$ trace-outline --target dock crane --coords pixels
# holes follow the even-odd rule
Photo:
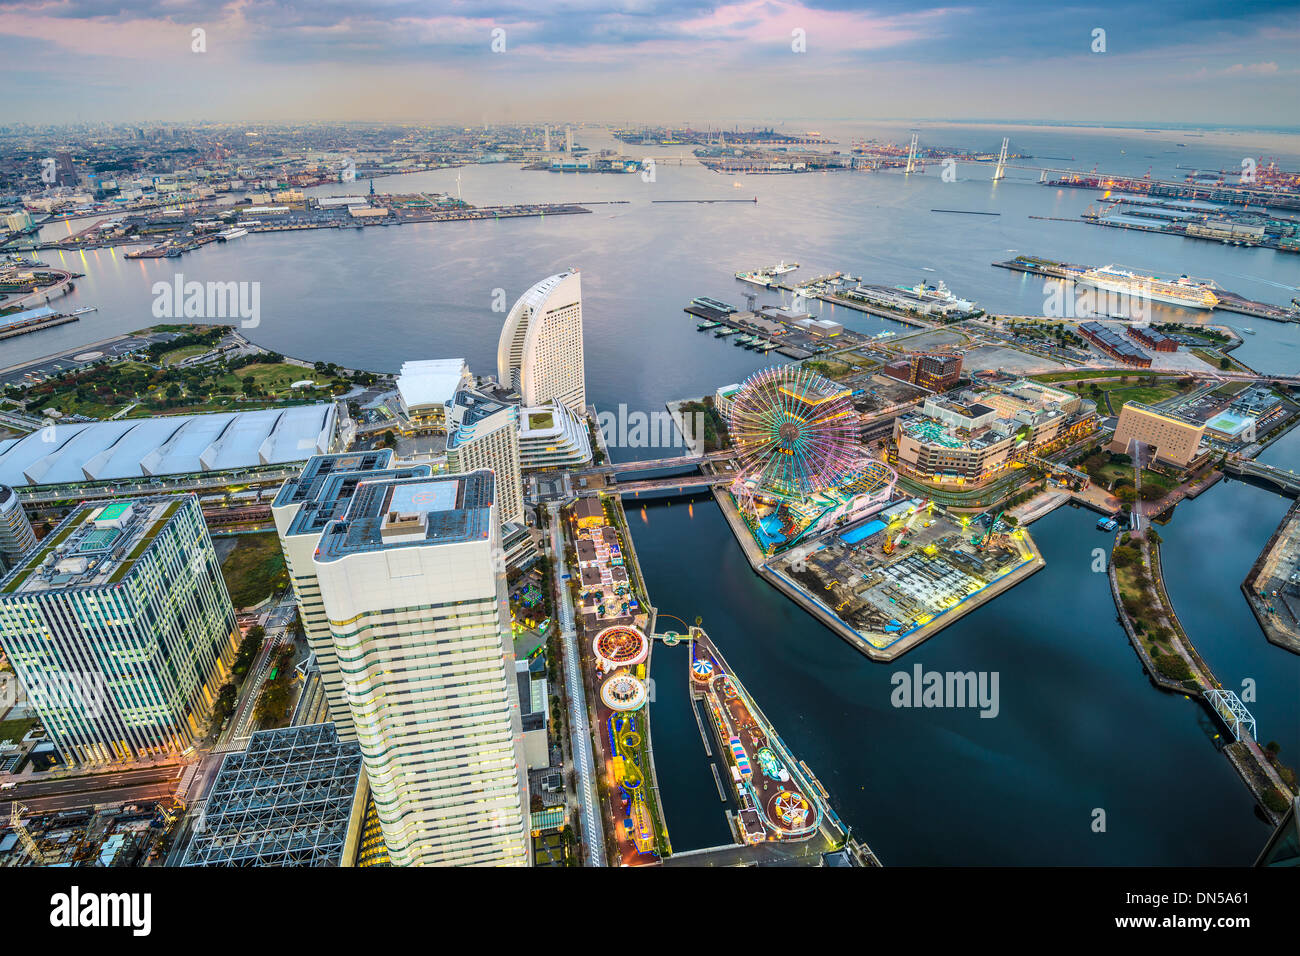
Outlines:
[[[17,835],[21,844],[31,857],[36,865],[46,865],[47,857],[40,849],[21,818],[21,814],[27,811],[27,807],[15,802],[11,805],[10,826]]]

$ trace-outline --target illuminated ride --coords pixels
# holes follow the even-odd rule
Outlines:
[[[614,755],[614,768],[625,804],[624,824],[639,853],[653,852],[653,835],[651,827],[651,816],[644,797],[643,777],[639,763],[639,750],[642,740],[640,733],[635,728],[635,719],[627,714],[617,714],[609,719],[609,735]]]
[[[858,473],[862,460],[858,421],[849,390],[801,365],[787,365],[760,370],[746,379],[735,394],[728,412],[728,426],[740,474],[736,487],[746,496],[764,500],[796,500],[845,483]]]
[[[810,801],[801,793],[781,788],[769,801],[767,818],[770,822],[775,823],[791,833],[799,833],[808,829],[810,817],[813,815]]]
[[[621,667],[631,667],[646,662],[649,650],[649,642],[646,636],[639,628],[623,625],[615,625],[600,631],[593,640],[593,651],[603,671],[608,672]]]
[[[602,684],[600,692],[602,702],[610,710],[616,713],[628,713],[638,710],[646,703],[648,692],[645,682],[630,674],[621,671],[608,679]]]
[[[764,774],[770,778],[785,781],[789,781],[789,773],[770,748],[764,747],[754,755]]]

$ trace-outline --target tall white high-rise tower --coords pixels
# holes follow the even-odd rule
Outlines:
[[[360,482],[345,516],[326,527],[313,560],[342,678],[388,853],[394,865],[529,865],[529,801],[521,721],[494,476],[486,470],[464,475]]]
[[[499,340],[497,365],[500,384],[519,392],[524,406],[541,406],[555,399],[581,415],[585,410],[585,378],[580,274],[575,271],[566,271],[538,282],[520,297],[509,312]]]

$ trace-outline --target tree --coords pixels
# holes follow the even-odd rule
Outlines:
[[[1220,358],[1219,365],[1220,369],[1225,370],[1229,369],[1232,366],[1228,357],[1225,356]]]

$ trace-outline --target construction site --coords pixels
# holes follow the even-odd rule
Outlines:
[[[767,565],[777,584],[868,656],[878,660],[892,660],[1041,568],[1044,562],[1027,533],[997,511],[971,517],[952,514],[931,502],[914,498],[892,504],[866,523],[793,549]]]
[[[171,797],[159,801],[143,800],[137,803],[104,805],[40,812],[36,812],[17,802],[11,804],[3,822],[8,826],[7,832],[0,831],[0,867],[47,866],[78,867],[129,867],[147,865],[165,851],[164,837],[182,810]]]

